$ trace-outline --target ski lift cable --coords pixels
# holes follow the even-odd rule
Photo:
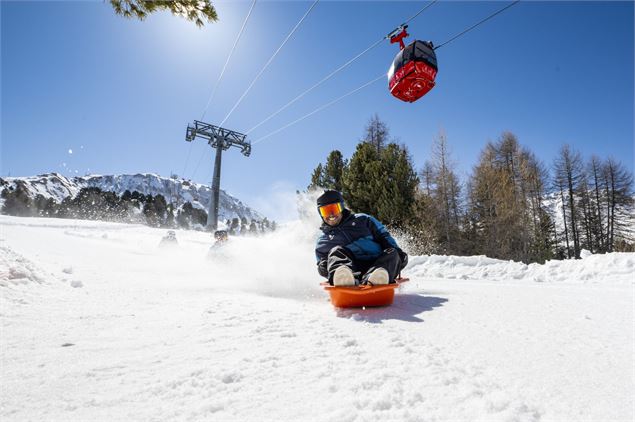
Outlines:
[[[300,94],[262,121],[247,131],[244,135],[248,135],[255,130],[288,108],[303,97],[318,87],[349,66],[355,61],[389,38],[388,36],[384,36],[366,49],[333,71],[311,87]],[[278,130],[274,133],[269,134],[265,137],[259,138],[254,144],[263,140],[267,137],[272,136],[277,133],[298,122],[307,118],[311,115],[348,96],[370,84],[369,83],[340,98],[297,120]],[[433,0],[423,7],[416,13],[404,22],[404,25],[413,20],[431,6],[439,0]],[[375,79],[371,83],[376,81]],[[200,159],[197,168],[200,163]]]
[[[250,16],[255,6],[257,0],[253,0],[252,4],[244,21],[237,37],[235,40],[231,50],[222,69],[218,79],[209,97],[206,105],[204,109],[200,120],[203,121],[206,113],[214,97],[218,87],[223,77],[228,64],[243,33]],[[187,167],[193,146],[193,142],[190,142],[190,144],[183,169],[182,175],[185,176],[185,172]],[[200,163],[200,158],[198,163],[196,168]]]
[[[222,126],[227,120],[242,101],[259,78],[264,72],[279,52],[299,27],[308,15],[317,4],[320,0],[315,0],[314,2],[304,15],[298,22],[271,57],[254,79],[236,103],[230,111],[219,125]],[[192,179],[196,175],[204,154],[202,154],[192,175]]]
[[[261,142],[270,137],[295,124],[311,116],[328,107],[353,94],[385,77],[384,72],[376,78],[349,92],[333,100],[328,103],[323,105],[311,112],[274,131],[258,139],[251,144],[254,145]]]
[[[305,91],[297,96],[292,100],[272,114],[262,121],[247,131],[246,135],[250,134],[254,130],[274,117],[303,97],[310,92],[321,85],[336,74],[351,64],[357,59],[369,51],[377,46],[385,40],[385,38],[382,38],[362,52],[339,67],[321,80]]]
[[[185,162],[183,168],[183,172],[181,173],[181,177],[183,178],[185,177],[185,173],[189,159],[191,154],[192,146],[193,143],[190,143],[190,146],[188,147],[188,151]]]
[[[509,8],[520,2],[520,0],[515,0],[515,1],[502,8],[483,19],[475,24],[456,35],[451,38],[443,43],[435,47],[434,50],[436,50],[442,47],[458,38],[483,23]]]
[[[310,113],[266,135],[251,143],[254,144],[261,142],[287,128],[292,125],[301,121],[320,111],[371,84],[385,76],[382,74],[381,76],[342,96],[322,106]],[[451,42],[502,12],[520,2],[520,0],[515,0],[515,1],[493,13],[455,36],[436,47],[435,50]],[[402,26],[416,17],[426,9],[436,2],[436,0],[433,1],[404,23]]]
[[[190,178],[192,180],[194,180],[194,178],[197,173],[199,167],[201,163],[204,156],[205,156],[205,151],[208,149],[206,148],[200,156],[196,166]]]
[[[357,55],[333,71],[321,80],[297,96],[285,105],[270,115],[262,121],[244,133],[248,135],[254,130],[270,120],[309,93],[318,87],[338,73],[343,70],[359,58],[376,47],[390,37],[385,36]],[[420,10],[413,16],[404,22],[404,24],[410,22],[418,16],[424,11],[439,0],[433,0]]]
[[[410,18],[403,22],[406,24],[413,20],[418,16],[424,11],[438,1],[439,0],[434,0],[425,6],[414,15]]]
[[[218,87],[223,77],[229,62],[243,33],[247,23],[254,8],[257,0],[253,0],[252,4],[244,21],[237,37],[234,42],[233,46],[228,56],[217,81],[209,98],[203,112],[200,120],[203,121],[206,113],[214,97]]]
[[[287,36],[282,43],[274,53],[269,60],[257,75],[239,99],[220,124],[219,126],[223,126],[223,125],[242,101],[249,92],[253,86],[260,77],[268,67],[280,51],[306,18],[313,9],[317,4],[320,0],[315,0],[311,6],[300,20]]]

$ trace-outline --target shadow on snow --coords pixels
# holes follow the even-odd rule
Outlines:
[[[448,299],[437,297],[417,295],[418,294],[400,294],[395,296],[393,304],[385,307],[369,308],[350,308],[352,309],[337,308],[336,313],[338,317],[349,318],[356,320],[373,323],[380,323],[386,320],[399,320],[411,322],[423,322],[424,320],[419,317],[423,312],[431,311],[435,308],[442,306]]]

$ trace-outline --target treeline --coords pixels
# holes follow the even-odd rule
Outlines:
[[[466,181],[459,180],[446,135],[441,132],[434,140],[430,158],[417,170],[406,147],[390,140],[388,126],[375,115],[367,125],[363,136],[351,158],[346,160],[338,150],[330,152],[324,164],[320,163],[313,172],[309,188],[328,188],[342,191],[347,204],[353,211],[372,214],[394,230],[402,232],[410,242],[411,253],[422,254],[486,255],[495,258],[528,262],[543,262],[549,259],[579,258],[582,248],[595,253],[635,250],[632,230],[634,229],[633,174],[613,158],[604,159],[594,156],[586,163],[568,144],[563,146],[551,166],[547,167],[528,148],[521,146],[514,134],[505,131],[496,142],[489,142],[482,151],[476,165]]]
[[[0,194],[4,201],[1,211],[5,215],[82,219],[145,224],[154,227],[204,230],[207,222],[207,211],[193,207],[189,201],[178,209],[173,203],[168,203],[163,195],[147,195],[126,190],[121,197],[112,192],[103,191],[96,187],[82,188],[75,198],[67,197],[60,203],[39,194],[31,198],[25,182],[17,180],[15,186],[5,187]],[[275,223],[266,220],[249,222],[244,217],[240,220],[235,218],[233,223],[227,220],[227,226],[234,235],[250,233],[255,234],[275,229]]]

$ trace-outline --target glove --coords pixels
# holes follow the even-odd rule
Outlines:
[[[328,273],[327,264],[327,260],[325,259],[321,259],[317,264],[318,273],[323,277],[328,278],[329,274]]]
[[[408,262],[408,255],[402,250],[398,248],[397,247],[397,251],[401,260],[401,270],[406,267],[406,266]]]

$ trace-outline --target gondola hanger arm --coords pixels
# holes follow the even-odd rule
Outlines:
[[[390,44],[399,42],[400,48],[402,51],[405,47],[403,38],[410,36],[407,32],[408,24],[402,24],[389,33],[385,38],[390,39]]]

